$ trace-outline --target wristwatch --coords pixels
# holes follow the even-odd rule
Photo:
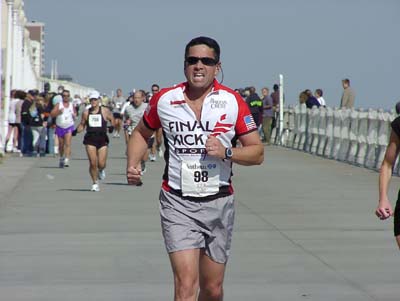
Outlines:
[[[229,147],[225,149],[225,159],[231,159],[233,155],[232,148]]]

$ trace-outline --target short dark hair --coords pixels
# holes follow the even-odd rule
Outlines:
[[[152,88],[157,88],[159,91],[160,88],[158,84],[153,84],[151,87],[152,91],[154,89]]]
[[[316,89],[316,93],[321,96],[323,96],[323,90],[321,89]]]
[[[276,84],[273,85],[273,90],[276,91],[278,91],[279,90],[279,86]]]
[[[190,48],[197,45],[205,45],[214,50],[215,58],[218,63],[220,60],[220,47],[218,43],[213,39],[208,37],[202,36],[201,36],[191,40],[186,46],[185,49],[185,59],[187,58],[189,51]]]
[[[350,86],[350,80],[347,78],[346,78],[341,81],[344,83],[345,83]]]

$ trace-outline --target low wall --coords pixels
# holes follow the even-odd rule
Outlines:
[[[342,109],[326,107],[307,109],[304,104],[291,107],[284,108],[284,125],[282,142],[283,146],[317,155],[330,159],[334,159],[340,161],[375,170],[379,170],[385,154],[391,131],[390,123],[397,115],[393,112],[385,112],[382,110],[377,110],[369,109],[367,112],[362,109]],[[400,175],[399,164],[397,161],[394,170],[394,174]],[[274,131],[272,139],[276,144],[279,140]]]

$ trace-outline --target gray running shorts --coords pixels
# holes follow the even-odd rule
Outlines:
[[[166,248],[168,253],[190,249],[197,249],[204,248],[207,255],[214,261],[218,263],[226,263],[228,259],[230,251],[234,220],[234,196],[231,195],[210,201],[198,202],[200,201],[190,201],[174,194],[168,192],[162,189],[160,193],[160,208],[161,224]]]

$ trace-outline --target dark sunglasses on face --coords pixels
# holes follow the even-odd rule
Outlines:
[[[200,60],[204,65],[209,66],[214,66],[218,63],[214,58],[206,57],[196,57],[190,56],[185,59],[185,60],[188,65],[194,65],[198,63]]]

